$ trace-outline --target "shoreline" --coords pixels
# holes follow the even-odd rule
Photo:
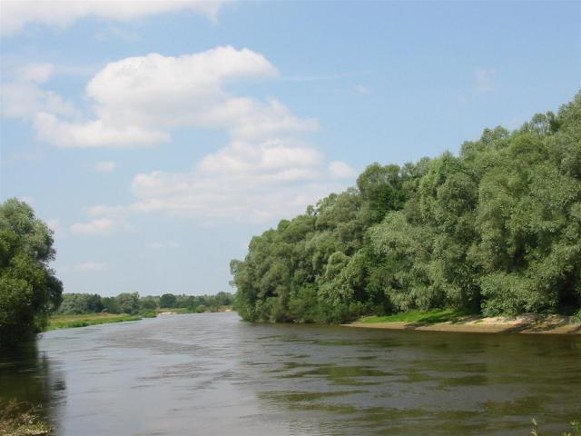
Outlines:
[[[581,323],[571,323],[569,317],[554,315],[545,316],[535,315],[521,315],[513,318],[505,317],[470,317],[456,322],[428,323],[406,322],[378,322],[374,323],[356,322],[341,325],[348,327],[357,328],[398,330],[410,330],[444,332],[473,333],[503,333],[569,335],[581,335]]]

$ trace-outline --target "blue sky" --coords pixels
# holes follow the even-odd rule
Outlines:
[[[182,2],[142,0],[54,1],[1,0],[1,126],[0,201],[14,196],[27,201],[54,230],[57,258],[53,266],[68,292],[94,292],[106,295],[137,291],[144,295],[168,292],[194,294],[229,291],[229,259],[244,257],[249,239],[286,218],[294,217],[322,197],[354,185],[357,175],[371,162],[400,164],[449,151],[457,152],[463,141],[477,139],[484,128],[501,125],[514,130],[537,112],[554,111],[572,99],[581,86],[581,3],[577,1],[246,1]]]

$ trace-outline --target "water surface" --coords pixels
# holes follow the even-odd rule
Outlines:
[[[137,322],[55,331],[44,334],[26,354],[0,356],[0,395],[16,397],[44,404],[58,435],[276,435],[433,434],[530,434],[532,417],[539,423],[542,434],[558,434],[569,429],[568,422],[581,418],[581,340],[580,336],[494,335],[357,329],[334,327],[287,325],[254,325],[241,322],[235,313],[164,316]]]

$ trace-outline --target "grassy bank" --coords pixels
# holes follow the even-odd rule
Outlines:
[[[368,324],[377,323],[398,323],[421,324],[431,324],[449,322],[459,322],[463,320],[467,317],[467,314],[456,309],[436,309],[428,311],[413,310],[386,316],[371,316],[365,317],[359,320],[358,323]]]
[[[70,315],[56,315],[51,318],[47,327],[46,331],[64,328],[74,328],[102,324],[141,320],[143,316],[135,315],[98,313],[94,313],[92,314]]]
[[[20,403],[15,400],[7,401],[0,399],[0,436],[22,436],[27,435],[42,436],[51,434],[51,428],[44,420],[41,416],[40,411],[37,407],[27,405],[23,403]]]

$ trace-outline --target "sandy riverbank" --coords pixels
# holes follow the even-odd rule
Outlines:
[[[450,322],[430,324],[422,323],[388,322],[369,323],[357,322],[344,325],[349,327],[360,328],[429,331],[452,332],[481,333],[514,333],[537,334],[581,334],[581,324],[577,323],[572,323],[568,317],[555,315],[546,316],[534,315],[522,315],[514,318],[500,317],[472,317],[461,320],[457,322]]]

